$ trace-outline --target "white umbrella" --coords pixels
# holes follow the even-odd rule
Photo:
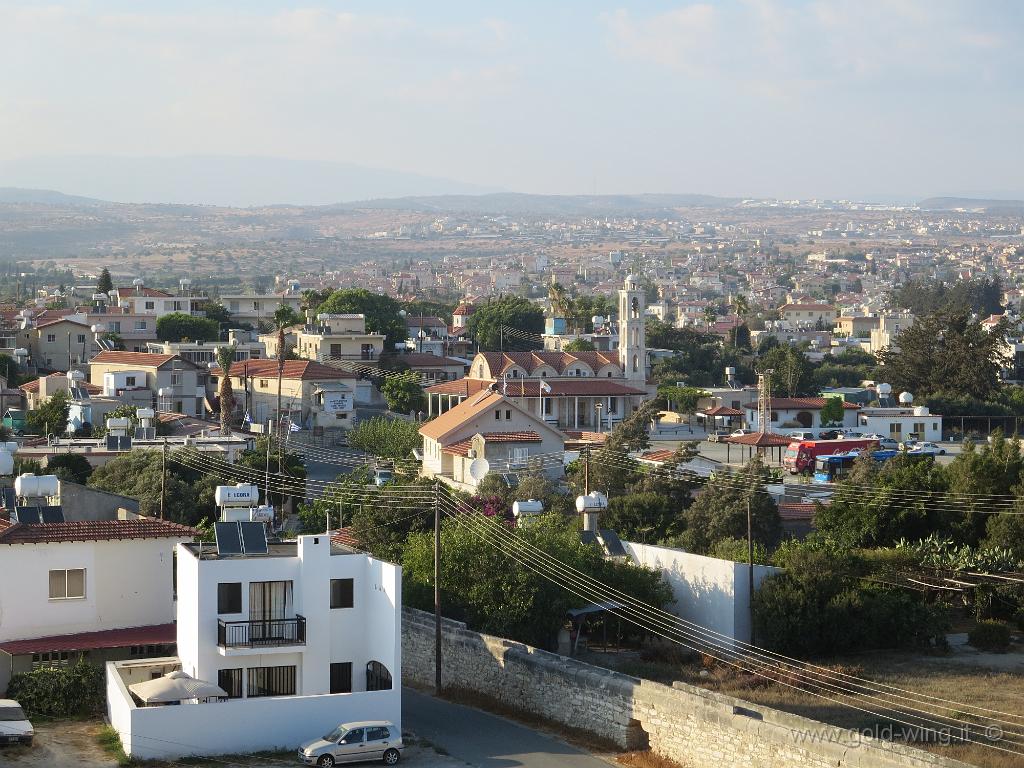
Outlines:
[[[193,678],[179,669],[168,673],[161,677],[130,685],[129,690],[145,703],[161,703],[174,702],[191,699],[203,699],[213,697],[227,697],[228,693],[215,684]]]

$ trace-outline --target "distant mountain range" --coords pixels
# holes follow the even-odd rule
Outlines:
[[[396,210],[431,210],[442,212],[484,214],[601,215],[654,213],[682,207],[729,207],[739,202],[739,198],[724,198],[707,195],[691,194],[582,195],[547,195],[512,193],[505,192],[479,195],[456,195],[416,196],[351,202],[336,207],[349,209],[370,208]]]
[[[925,210],[946,211],[958,209],[965,209],[970,210],[983,209],[988,212],[1024,213],[1024,200],[996,199],[968,198],[964,197],[933,197],[919,202],[918,206]]]
[[[32,157],[0,163],[0,185],[34,190],[40,188],[65,190],[76,195],[113,202],[190,204],[241,207],[281,205],[327,205],[350,201],[413,196],[482,194],[498,190],[446,179],[335,162],[210,155],[206,156],[159,157],[75,156]],[[69,199],[52,201],[70,203]]]
[[[32,189],[14,187],[0,187],[0,204],[21,203],[37,203],[57,205],[86,205],[103,202],[95,199],[65,194],[54,190]]]

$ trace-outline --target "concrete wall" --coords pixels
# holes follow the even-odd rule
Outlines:
[[[653,751],[683,764],[727,768],[790,768],[797,765],[813,768],[896,768],[900,766],[942,768],[970,768],[964,763],[939,757],[922,751],[876,740],[814,721],[680,683],[671,687],[609,671],[511,641],[467,631],[463,623],[446,621],[443,633],[444,685],[479,692],[510,706],[529,711],[567,725],[590,731],[629,749],[649,746]],[[425,686],[433,686],[434,628],[432,615],[406,608],[402,622],[404,679]]]
[[[136,759],[173,759],[193,755],[237,754],[265,750],[295,750],[301,743],[320,737],[341,723],[369,719],[383,719],[401,726],[401,688],[386,691],[310,696],[256,698],[174,706],[137,707],[115,665],[109,662],[106,667],[108,718],[121,737],[124,752]]]
[[[672,590],[675,603],[668,609],[680,617],[733,639],[748,642],[750,638],[750,603],[748,569],[747,564],[698,555],[674,548],[623,541],[623,545],[629,555],[636,563],[659,571]],[[754,565],[754,585],[756,590],[766,577],[782,570],[769,566]]]

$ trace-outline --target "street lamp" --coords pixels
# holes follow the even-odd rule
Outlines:
[[[595,404],[595,408],[597,417],[597,422],[598,432],[600,435],[603,431],[602,419],[602,415],[603,402],[599,399]]]

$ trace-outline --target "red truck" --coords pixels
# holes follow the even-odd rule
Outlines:
[[[877,448],[879,442],[875,439],[856,438],[858,439],[814,440],[795,441],[789,444],[783,458],[783,464],[791,474],[798,474],[802,472],[813,472],[817,456],[832,455],[860,449]]]

